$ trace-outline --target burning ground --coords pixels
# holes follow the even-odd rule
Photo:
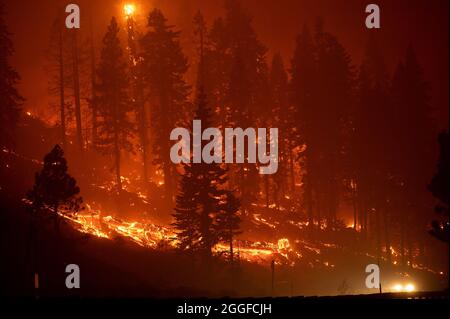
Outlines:
[[[185,296],[214,296],[327,295],[373,293],[364,286],[366,274],[365,265],[377,262],[374,252],[367,249],[353,229],[345,226],[333,231],[323,229],[314,233],[307,232],[307,223],[294,220],[292,214],[281,209],[276,215],[267,213],[266,208],[258,207],[259,213],[251,214],[243,226],[244,232],[234,241],[237,264],[231,265],[227,257],[228,246],[221,244],[215,245],[213,262],[207,267],[188,254],[181,254],[176,248],[177,239],[172,227],[162,222],[154,211],[151,201],[137,191],[128,195],[134,209],[150,212],[142,215],[130,213],[128,217],[107,209],[116,206],[98,196],[108,186],[91,184],[86,190],[86,203],[89,203],[89,193],[96,193],[97,200],[85,205],[85,209],[77,213],[60,211],[59,216],[65,220],[58,236],[48,221],[41,221],[38,226],[37,248],[30,243],[30,219],[26,209],[30,203],[21,197],[9,195],[8,202],[15,205],[4,205],[6,197],[2,197],[3,239],[5,256],[10,262],[3,265],[8,276],[3,279],[6,295],[33,295],[31,261],[36,248],[41,281],[39,293],[43,295],[122,296],[180,297]],[[399,283],[413,283],[416,290],[434,290],[444,288],[447,275],[444,269],[432,269],[424,265],[413,264],[406,272],[398,265],[400,257],[393,247],[393,261],[381,260],[383,290],[394,291]],[[41,165],[40,161],[5,150],[2,155],[17,179],[28,186],[33,172]],[[64,265],[69,263],[79,264],[82,274],[82,288],[76,292],[69,292],[64,286]],[[271,266],[272,259],[275,263],[274,292],[271,285]]]

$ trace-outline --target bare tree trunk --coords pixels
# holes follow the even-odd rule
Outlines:
[[[59,79],[60,107],[60,112],[61,130],[61,134],[63,147],[66,152],[67,149],[66,130],[66,126],[65,103],[65,91],[64,71],[63,48],[63,33],[61,28],[59,28],[59,43],[58,41],[59,53],[58,60],[59,66]]]
[[[72,41],[72,47],[73,83],[74,90],[75,110],[76,124],[77,142],[80,153],[83,151],[84,144],[83,141],[81,111],[80,95],[79,78],[79,67],[78,65],[79,61],[78,53],[77,38],[76,31],[74,31]]]
[[[120,162],[120,151],[118,143],[118,135],[116,131],[115,134],[114,140],[115,156],[115,168],[116,174],[117,190],[119,194],[121,193],[122,189],[121,177]]]
[[[135,110],[138,122],[140,145],[142,154],[143,170],[142,178],[146,189],[148,188],[148,157],[147,152],[148,147],[147,126],[147,116],[145,108],[144,93],[144,89],[142,85],[143,82],[141,68],[141,62],[137,51],[136,34],[136,23],[132,17],[128,17],[127,20],[128,44],[129,52],[129,59],[132,78],[132,93],[135,100]]]
[[[92,13],[90,16],[90,45],[91,79],[91,98],[90,102],[91,112],[92,138],[92,145],[97,146],[97,132],[98,128],[97,119],[97,107],[95,97],[95,80],[96,76],[95,61],[95,56],[94,39],[92,21]]]
[[[121,160],[120,154],[119,135],[119,112],[118,99],[116,96],[113,103],[114,113],[114,149],[115,165],[116,177],[117,189],[118,195],[120,195],[122,191],[121,172],[121,168],[120,164]]]
[[[289,147],[289,159],[290,177],[290,184],[291,192],[294,193],[295,191],[295,178],[293,154],[291,147]]]
[[[167,140],[165,141],[161,141],[161,150],[164,157],[163,160],[163,165],[162,169],[163,169],[164,176],[165,200],[167,205],[173,206],[173,194],[174,190],[173,183],[173,179],[171,167],[171,162],[168,156],[170,148]],[[166,92],[160,99],[161,103],[160,107],[164,110],[168,110],[172,109]],[[166,113],[161,119],[163,129],[170,133],[169,119],[166,116],[170,115]]]
[[[139,120],[140,132],[141,146],[142,150],[143,172],[143,177],[144,185],[147,189],[148,187],[148,147],[147,126],[146,115],[144,102],[143,101],[141,102]]]

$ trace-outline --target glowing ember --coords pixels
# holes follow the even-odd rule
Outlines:
[[[117,236],[122,236],[141,246],[154,249],[165,248],[175,248],[177,244],[177,239],[176,234],[169,228],[153,224],[147,221],[143,222],[131,222],[119,219],[112,216],[101,217],[100,212],[91,210],[87,213],[66,214],[60,213],[60,215],[70,221],[78,231],[102,238],[112,239]],[[234,254],[241,259],[250,262],[265,264],[269,264],[271,260],[276,260],[276,264],[284,263],[295,264],[295,260],[301,258],[301,254],[293,250],[288,239],[282,238],[277,241],[278,244],[258,242],[241,241],[236,240],[234,244],[236,248]],[[229,250],[229,246],[220,242],[212,249],[216,254],[221,255]]]
[[[125,15],[128,17],[133,15],[135,11],[135,6],[132,4],[125,4],[123,8],[124,10]]]
[[[172,246],[176,246],[176,241],[172,240],[175,236],[175,234],[165,227],[147,223],[133,222],[129,222],[118,219],[111,216],[100,218],[100,214],[92,212],[88,214],[75,214],[72,216],[64,214],[63,216],[73,222],[75,226],[79,231],[103,238],[112,238],[118,235],[129,238],[134,242],[144,247],[155,248],[165,243]]]
[[[288,249],[290,247],[289,240],[285,238],[281,239],[279,239],[278,242],[278,248],[281,249]]]

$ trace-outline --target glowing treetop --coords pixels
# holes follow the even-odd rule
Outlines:
[[[125,15],[128,17],[132,16],[134,14],[135,10],[135,5],[131,4],[125,4],[123,8],[124,10]]]

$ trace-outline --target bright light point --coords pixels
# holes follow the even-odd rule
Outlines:
[[[132,16],[134,14],[135,10],[135,6],[132,4],[125,4],[124,7],[124,12],[127,17]]]
[[[405,289],[406,292],[411,292],[415,290],[415,288],[413,284],[407,284],[404,289]]]
[[[392,289],[397,292],[401,292],[403,290],[403,286],[401,284],[398,284],[394,285]]]
[[[285,238],[283,238],[278,240],[278,248],[281,249],[286,249],[290,247],[289,240]]]
[[[411,292],[415,291],[415,286],[411,283],[409,283],[405,285],[399,284],[397,284],[392,287],[392,290],[396,292]]]

